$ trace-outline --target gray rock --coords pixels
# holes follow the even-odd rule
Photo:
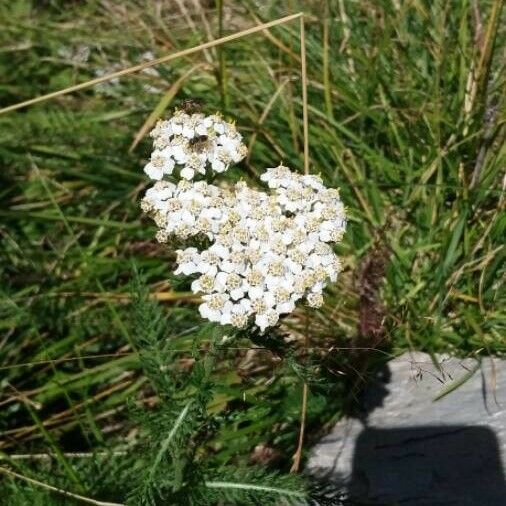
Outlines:
[[[388,363],[390,381],[372,386],[365,394],[365,406],[368,413],[363,419],[343,419],[314,447],[307,468],[313,474],[325,475],[338,484],[344,484],[350,497],[362,504],[383,505],[394,504],[411,505],[506,506],[506,488],[504,476],[506,465],[506,361],[487,358],[480,365],[473,359],[461,360],[444,356],[438,356],[439,367],[435,366],[428,355],[421,353],[408,353]],[[442,396],[447,391],[469,376],[459,387]]]

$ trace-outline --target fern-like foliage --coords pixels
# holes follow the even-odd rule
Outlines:
[[[65,493],[80,493],[89,498],[93,498],[100,502],[112,502],[121,504],[126,494],[126,490],[139,471],[136,456],[129,454],[116,455],[111,451],[97,453],[85,458],[74,459],[72,465],[83,489],[78,491],[75,486],[62,471],[55,459],[31,460],[13,460],[0,453],[0,461],[3,467],[9,468],[20,476],[36,480],[38,484],[0,473],[0,504],[12,506],[73,506],[83,503]],[[54,489],[49,489],[42,484]]]
[[[263,470],[255,467],[249,468],[229,468],[221,469],[213,475],[209,476],[205,483],[208,498],[213,500],[212,504],[236,504],[252,506],[261,505],[289,504],[298,505],[306,503],[306,492],[302,482],[298,476],[291,474],[284,475]]]
[[[213,468],[212,459],[206,458],[206,443],[214,434],[215,423],[207,408],[213,397],[214,387],[212,373],[220,343],[220,328],[207,325],[201,330],[210,346],[203,359],[194,353],[195,364],[187,374],[177,368],[177,350],[174,345],[175,329],[165,310],[149,298],[137,274],[135,285],[136,298],[132,315],[135,344],[138,348],[141,364],[158,398],[157,408],[148,411],[135,408],[134,415],[142,429],[145,443],[139,456],[142,470],[138,475],[127,504],[134,506],[239,504],[238,505],[300,504],[305,496],[303,481],[295,475],[284,476],[255,468]]]

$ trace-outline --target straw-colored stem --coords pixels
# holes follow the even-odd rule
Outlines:
[[[323,79],[325,103],[326,107],[326,114],[333,120],[333,110],[330,79],[329,56],[329,14],[328,1],[326,0],[323,18]]]
[[[222,106],[225,110],[228,109],[229,103],[228,97],[227,82],[227,72],[225,59],[225,55],[222,47],[218,48],[219,70],[219,81],[220,91]],[[221,37],[223,36],[223,32],[224,0],[218,0],[217,4],[218,14],[218,36]]]
[[[281,24],[287,23],[303,16],[302,12],[291,15],[225,36],[218,39],[201,44],[197,46],[166,55],[162,57],[130,67],[72,86],[34,98],[15,104],[0,109],[0,114],[6,113],[67,94],[87,88],[103,82],[141,71],[147,68],[171,61],[213,47],[256,33]],[[303,66],[305,69],[305,60]],[[303,74],[303,83],[305,78]]]
[[[287,46],[279,39],[267,30],[264,30],[263,33],[268,40],[277,47],[283,52],[295,60],[300,63],[300,56],[294,52],[291,48]],[[252,9],[248,9],[248,11],[251,16],[259,25],[262,24],[261,20],[257,17]]]
[[[300,49],[301,65],[302,87],[303,122],[304,150],[304,173],[309,175],[309,141],[308,118],[307,80],[306,52],[305,43],[305,31],[304,16],[301,14],[300,21]]]
[[[116,456],[126,456],[128,452],[124,451],[119,451],[107,452],[64,452],[63,455],[67,458],[85,459],[90,458],[108,458]],[[47,461],[55,459],[56,455],[53,453],[35,453],[33,454],[12,454],[8,456],[8,459],[13,461],[20,460],[40,460]]]
[[[299,436],[297,449],[293,456],[293,462],[292,466],[290,470],[291,473],[297,473],[299,472],[302,455],[302,450],[304,439],[305,434],[306,416],[307,410],[308,388],[307,382],[303,382],[303,386],[301,412]]]
[[[10,470],[4,467],[0,467],[0,472],[38,486],[45,489],[65,496],[70,497],[79,501],[96,506],[124,506],[123,504],[119,503],[108,502],[100,501],[94,499],[70,492],[66,490],[52,486],[40,481],[33,479]]]
[[[300,425],[297,449],[292,458],[293,462],[290,472],[293,473],[298,473],[300,469],[300,465],[302,457],[302,452],[304,440],[306,423],[308,394],[308,385],[306,379],[303,384],[300,420]],[[306,360],[309,349],[310,339],[309,341],[310,322],[310,318],[307,312],[305,313],[304,349],[304,356]]]

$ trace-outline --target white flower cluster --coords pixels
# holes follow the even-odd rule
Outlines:
[[[193,292],[202,294],[201,315],[209,320],[241,328],[253,321],[262,331],[278,322],[280,315],[292,312],[298,300],[305,299],[311,307],[320,307],[323,302],[322,290],[329,281],[335,281],[341,265],[329,244],[340,240],[346,227],[345,211],[337,190],[326,188],[319,177],[295,174],[285,166],[267,169],[261,177],[271,189],[271,194],[250,188],[242,181],[232,188],[224,189],[202,181],[192,182],[183,179],[176,184],[160,180],[147,191],[142,203],[143,210],[153,217],[158,227],[157,240],[164,242],[171,236],[186,239],[199,235],[210,240],[211,245],[203,250],[191,247],[177,251],[177,267],[175,274],[198,275],[191,285]]]
[[[235,202],[231,193],[203,181],[191,182],[183,179],[179,181],[177,185],[167,181],[158,181],[148,190],[141,204],[143,211],[151,215],[159,228],[157,238],[159,242],[165,242],[173,235],[184,240],[200,234],[205,234],[211,241],[223,229],[222,225],[227,216],[232,215]],[[229,213],[224,213],[224,209],[230,209]]]
[[[208,168],[217,173],[225,172],[231,163],[238,163],[247,155],[247,148],[242,142],[242,137],[236,129],[235,125],[224,121],[218,114],[206,116],[200,113],[189,114],[179,109],[169,120],[158,122],[151,134],[154,140],[154,149],[152,153],[150,162],[145,166],[144,170],[151,179],[160,180],[166,175],[170,175],[177,166],[181,167],[180,176],[187,180],[191,180],[198,174],[205,175]]]

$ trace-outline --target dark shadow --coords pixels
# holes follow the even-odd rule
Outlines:
[[[506,502],[506,486],[501,462],[499,445],[495,435],[488,427],[472,426],[424,426],[409,428],[379,429],[366,427],[357,439],[353,460],[353,470],[348,492],[351,499],[365,505],[396,505],[465,506],[504,506]]]
[[[383,407],[385,398],[389,395],[388,383],[391,381],[391,373],[388,364],[383,364],[380,368],[373,373],[368,379],[367,387],[361,393],[358,398],[358,405],[348,413],[348,416],[358,418],[364,426],[367,426],[369,413],[370,415],[375,409]]]
[[[391,376],[388,365],[384,365],[370,378],[367,387],[355,399],[355,407],[348,413],[348,417],[360,420],[363,429],[355,439],[351,475],[341,476],[336,474],[336,462],[341,456],[342,448],[337,448],[334,464],[324,471],[315,470],[312,479],[318,498],[311,504],[328,506],[506,506],[506,485],[499,444],[495,433],[485,425],[481,426],[449,425],[384,428],[376,428],[369,425],[369,416],[376,409],[382,407],[389,392],[388,384]]]
[[[506,506],[506,484],[501,459],[499,443],[494,432],[485,426],[464,426],[452,425],[403,427],[387,429],[368,426],[368,417],[371,412],[382,406],[388,391],[390,376],[389,368],[387,364],[376,373],[360,400],[361,409],[355,416],[361,420],[363,428],[355,443],[352,473],[347,489],[349,499],[357,504],[383,506],[395,505],[410,506]]]

